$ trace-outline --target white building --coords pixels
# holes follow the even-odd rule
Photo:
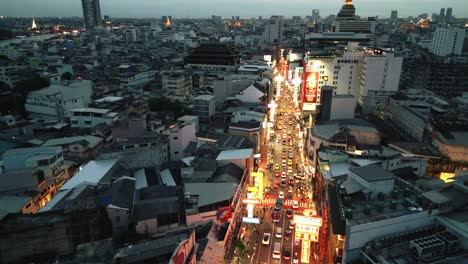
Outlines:
[[[466,31],[465,29],[449,29],[437,28],[434,34],[429,50],[430,52],[439,56],[461,55],[462,53]]]
[[[169,135],[170,155],[170,160],[180,160],[185,157],[184,155],[184,151],[191,142],[196,140],[196,122],[180,122],[180,121],[168,129],[170,130],[166,133]]]
[[[266,91],[258,85],[254,83],[253,83],[248,86],[240,91],[239,92],[239,93],[235,95],[235,97],[243,102],[252,103],[257,103],[262,101],[264,96],[266,95]]]
[[[361,70],[361,84],[359,90],[358,103],[361,107],[363,113],[370,113],[377,109],[382,109],[387,106],[388,102],[389,96],[396,94],[398,90],[403,58],[401,57],[395,57],[393,53],[383,52],[381,50],[365,51],[364,64]]]
[[[267,23],[264,30],[263,37],[263,41],[267,42],[268,43],[273,43],[275,42],[282,43],[283,35],[283,16],[272,16]]]
[[[132,28],[125,30],[125,40],[128,42],[136,42],[138,39],[138,29]]]
[[[25,106],[26,111],[32,116],[35,117],[62,121],[69,116],[69,110],[79,108],[87,107],[91,102],[93,93],[92,86],[92,82],[88,80],[65,82],[60,85],[52,85],[46,88],[31,92],[27,95]]]
[[[209,121],[211,117],[213,117],[215,113],[215,105],[216,101],[214,96],[210,95],[202,95],[195,97],[193,100],[193,113],[199,117],[201,121]]]
[[[18,71],[24,68],[26,68],[25,67],[14,65],[0,65],[0,82],[6,83],[10,88],[14,88],[19,81]]]
[[[134,72],[130,72],[122,73],[120,76],[120,84],[123,89],[127,91],[131,91],[133,92],[141,89],[145,85],[151,81],[155,79],[156,71],[152,70],[148,70],[150,71],[145,71],[136,73]]]
[[[117,122],[119,118],[119,114],[107,109],[91,108],[78,108],[74,109],[69,109],[70,117],[71,127],[76,128],[90,128],[94,127],[99,124],[104,123],[112,126],[116,122]]]
[[[190,78],[182,73],[166,73],[168,74],[163,74],[162,79],[162,87],[165,92],[168,93],[178,96],[182,96],[190,94],[190,92],[192,88],[192,83]]]

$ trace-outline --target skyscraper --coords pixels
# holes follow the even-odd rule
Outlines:
[[[355,16],[355,8],[353,4],[352,0],[345,0],[345,1],[341,9],[338,13],[336,19],[339,20],[354,20]]]
[[[452,8],[448,7],[450,8],[447,8],[446,15],[446,20],[447,22],[451,22],[452,16]]]
[[[91,29],[95,27],[99,27],[102,26],[102,21],[100,8],[100,4],[99,0],[81,0],[82,4],[83,14],[85,22],[85,26],[87,29]]]
[[[465,29],[457,29],[455,28],[451,29],[437,28],[434,34],[429,50],[430,52],[439,56],[445,56],[456,55],[460,56],[462,53],[465,36]]]
[[[319,12],[321,12],[317,9],[313,9],[312,12],[312,21],[319,22],[320,17]]]
[[[398,17],[398,11],[396,10],[392,10],[391,12],[391,16],[389,17],[393,20],[396,20]]]
[[[445,8],[442,8],[440,9],[439,20],[442,21],[445,19]]]
[[[275,42],[280,46],[281,46],[283,37],[283,16],[272,16],[265,27],[265,30],[263,36],[263,40],[268,43],[275,43]]]

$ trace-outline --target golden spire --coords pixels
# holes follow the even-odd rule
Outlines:
[[[345,0],[344,6],[345,5],[353,5],[353,4],[352,0]]]
[[[170,22],[169,17],[166,17],[165,27],[166,26],[167,27],[171,26],[171,20]]]
[[[37,29],[38,28],[36,24],[35,20],[33,17],[31,29]]]

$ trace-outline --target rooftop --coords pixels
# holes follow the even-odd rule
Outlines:
[[[392,173],[378,166],[364,166],[360,167],[351,167],[349,170],[368,182],[372,182],[388,180],[394,180],[396,176]]]
[[[199,195],[198,206],[199,207],[219,202],[224,201],[231,199],[236,188],[238,184],[230,183],[185,183],[185,191],[193,195]]]
[[[83,182],[87,182],[95,184],[99,183],[102,178],[111,170],[115,167],[119,159],[110,159],[108,160],[93,160],[88,163],[75,175],[64,184],[59,190],[62,191],[76,187],[79,184]]]

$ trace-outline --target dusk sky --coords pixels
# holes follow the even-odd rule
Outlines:
[[[337,14],[344,0],[101,0],[101,14],[113,17],[160,17],[164,15],[171,15],[177,18],[184,17],[209,17],[213,15],[220,15],[224,17],[236,16],[247,17],[256,17],[260,15],[267,17],[275,14],[288,16],[297,15],[303,16],[310,15],[312,9],[319,9],[322,17],[332,14]],[[438,13],[441,7],[452,7],[454,15],[458,17],[468,17],[468,7],[467,0],[354,0],[358,16],[376,16],[389,17],[391,10],[398,10],[399,16],[417,15],[423,13]],[[81,0],[0,0],[0,16],[82,16]]]

